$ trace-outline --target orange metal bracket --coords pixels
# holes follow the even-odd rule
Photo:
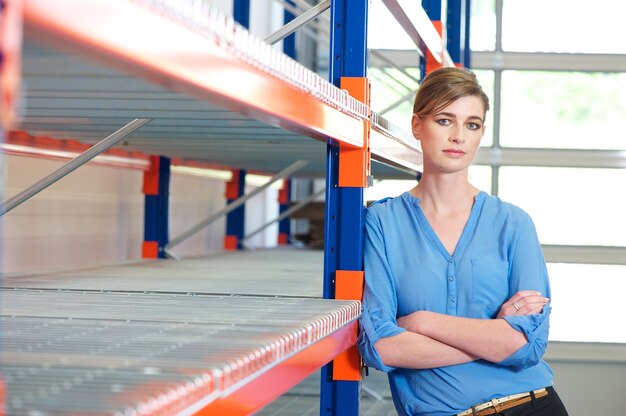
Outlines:
[[[289,199],[289,192],[288,179],[283,179],[282,182],[282,186],[278,193],[278,202],[281,204],[287,204],[290,202]]]
[[[427,50],[426,61],[426,74],[430,74],[429,73],[444,66],[444,60],[442,56],[439,61],[435,58],[429,50]],[[433,25],[439,34],[441,38],[442,42],[442,51],[445,51],[446,40],[444,30],[444,26],[442,21],[432,21]]]
[[[150,162],[148,170],[144,172],[143,183],[143,193],[146,195],[158,195],[159,191],[159,169],[160,161],[159,156],[150,156]]]
[[[0,416],[4,416],[6,413],[6,403],[7,399],[6,394],[5,383],[4,379],[0,376]]]
[[[355,147],[341,143],[339,155],[339,174],[338,185],[341,187],[367,187],[367,180],[371,170],[371,157],[369,141],[370,131],[370,123],[369,119],[363,120],[364,126],[364,134],[362,147]],[[347,90],[350,95],[369,106],[370,102],[370,87],[369,80],[364,77],[341,77],[341,88]]]
[[[229,200],[236,200],[239,196],[239,170],[233,168],[232,172],[232,176],[230,181],[226,183],[225,197]]]
[[[237,250],[238,244],[238,240],[237,236],[233,235],[226,235],[224,238],[224,249],[230,251],[232,251]]]
[[[354,271],[336,270],[335,299],[342,300],[361,300],[363,291],[364,275],[364,271]],[[333,362],[333,380],[352,381],[357,381],[361,380],[361,358],[355,344],[352,347],[336,357]],[[358,328],[355,327],[354,331],[356,337]]]
[[[158,258],[159,251],[158,246],[158,242],[156,241],[144,241],[142,244],[142,258],[147,259],[154,259]]]
[[[23,4],[21,0],[3,0],[0,12],[0,124],[6,129],[10,128],[15,119],[15,115],[16,99],[20,83],[21,61],[22,28]]]

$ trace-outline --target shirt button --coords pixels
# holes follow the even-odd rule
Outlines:
[[[449,281],[453,281],[454,276],[452,275],[449,276]]]
[[[449,263],[452,263],[453,261],[453,260],[451,257],[449,260]]]
[[[453,302],[453,304],[456,300],[457,299],[453,296],[452,298],[451,296],[451,302]]]

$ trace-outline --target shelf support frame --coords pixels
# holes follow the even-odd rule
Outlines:
[[[324,283],[323,292],[324,298],[336,299],[336,289],[337,275],[344,271],[355,271],[359,272],[363,270],[363,231],[365,212],[363,187],[367,185],[367,180],[357,180],[358,184],[353,181],[354,177],[347,180],[340,172],[342,160],[341,153],[346,148],[331,140],[327,147],[324,261]],[[366,78],[368,63],[367,51],[368,11],[368,0],[334,0],[331,6],[330,31],[330,80],[336,87],[341,87],[342,78]],[[356,416],[360,414],[360,390],[361,384],[359,380],[337,380],[333,373],[334,362],[322,367],[320,399],[320,416]],[[366,137],[358,137],[361,144],[359,152],[367,152]],[[367,176],[364,163],[356,174],[361,179]],[[364,136],[369,134],[369,125]]]
[[[310,203],[314,201],[318,197],[325,193],[325,189],[323,189],[313,194],[312,194],[306,198],[299,201],[292,206],[281,212],[279,216],[268,222],[259,227],[253,231],[245,235],[239,242],[243,242],[251,238],[264,230],[268,227],[277,222],[280,222]]]
[[[236,209],[246,202],[249,199],[262,192],[274,183],[294,173],[309,163],[308,161],[300,160],[293,163],[279,172],[271,178],[266,183],[250,192],[234,200],[225,207],[189,229],[177,237],[171,240],[165,247],[166,251],[177,245],[223,216]]]
[[[94,158],[112,147],[130,134],[150,121],[150,119],[135,119],[77,156],[66,164],[35,184],[20,193],[7,201],[0,206],[0,217],[45,189]]]
[[[265,38],[264,41],[272,45],[280,41],[311,21],[325,11],[330,8],[330,0],[325,0],[320,3],[312,7],[292,20],[276,31]]]

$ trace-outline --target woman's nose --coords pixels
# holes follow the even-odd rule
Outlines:
[[[454,143],[464,143],[465,140],[463,132],[461,128],[456,128],[452,129],[451,134],[448,140]]]

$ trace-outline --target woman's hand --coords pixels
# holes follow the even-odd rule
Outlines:
[[[508,300],[504,303],[502,305],[497,316],[497,319],[503,318],[507,316],[526,316],[541,313],[544,307],[549,301],[549,299],[542,296],[540,292],[529,290],[524,291],[520,291],[515,294]]]

